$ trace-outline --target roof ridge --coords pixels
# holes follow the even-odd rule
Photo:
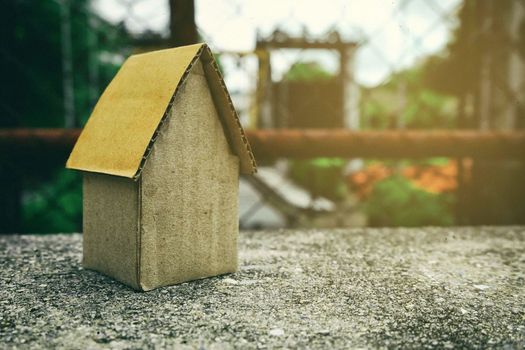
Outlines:
[[[139,178],[142,172],[147,160],[153,149],[153,146],[160,132],[161,127],[163,126],[165,122],[168,118],[171,112],[175,98],[179,91],[181,87],[186,81],[189,75],[191,70],[195,63],[200,58],[203,48],[207,44],[202,44],[197,52],[188,65],[185,71],[181,77],[169,101],[165,111],[151,137],[142,157],[141,161],[133,178],[135,181]]]
[[[256,161],[239,119],[238,115],[232,101],[217,64],[213,58],[213,53],[207,44],[203,43],[192,59],[181,77],[167,106],[165,111],[158,124],[146,148],[137,171],[133,177],[136,181],[140,176],[148,159],[152,151],[155,142],[165,121],[169,118],[175,99],[180,89],[185,83],[193,67],[197,61],[201,60],[203,64],[204,74],[209,86],[210,80],[208,70],[206,70],[204,64],[211,64],[216,78],[219,82],[223,93],[226,98],[229,108],[229,112],[235,121],[235,126],[238,130],[241,137],[242,145],[235,145],[235,140],[232,140],[231,130],[231,126],[227,124],[217,107],[216,97],[212,93],[212,97],[224,130],[231,148],[237,151],[236,153],[241,152],[238,148],[242,147],[247,155],[237,154],[241,161],[241,172],[251,174],[257,171]],[[250,165],[246,164],[247,157]]]

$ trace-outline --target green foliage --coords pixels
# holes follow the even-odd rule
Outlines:
[[[0,14],[0,31],[2,35],[0,42],[0,64],[5,88],[0,91],[0,127],[38,127],[47,128],[64,127],[63,78],[63,39],[61,29],[64,18],[61,9],[62,1],[44,0],[40,1],[11,0],[2,3]],[[119,68],[120,62],[129,50],[129,36],[124,27],[107,23],[91,11],[91,0],[70,0],[70,13],[74,99],[76,126],[82,126],[87,119],[97,99]],[[79,176],[69,171],[43,167],[38,174],[24,174],[22,186],[25,190],[22,200],[23,232],[66,232],[79,231],[81,223],[81,184]]]
[[[449,226],[453,224],[452,208],[454,200],[451,194],[436,194],[425,191],[415,187],[406,179],[400,176],[392,176],[377,183],[374,188],[365,205],[365,210],[372,226],[422,226],[426,225]]]
[[[22,213],[23,219],[23,232],[37,232],[41,233],[64,232],[77,232],[81,231],[82,200],[81,175],[75,172],[62,169],[55,172],[49,182],[43,184],[38,182],[35,187],[27,189],[27,192],[23,198],[23,209]]]
[[[423,160],[415,161],[411,161],[411,164],[426,165],[442,166],[446,165],[450,162],[451,158],[445,157],[434,157],[432,158],[428,158]]]
[[[0,30],[3,36],[0,42],[0,65],[6,68],[3,72],[3,79],[11,84],[9,89],[2,89],[0,97],[0,127],[64,127],[62,66],[63,62],[61,24],[64,20],[61,11],[61,1],[39,1],[11,0],[2,4],[0,15]],[[85,122],[98,96],[114,75],[118,66],[113,63],[101,60],[102,54],[120,54],[127,49],[128,35],[123,27],[111,25],[92,13],[89,0],[70,0],[70,12],[74,100],[78,126]]]
[[[425,76],[430,64],[434,60],[428,60],[417,66],[392,75],[386,83],[374,88],[363,89],[361,125],[365,128],[374,129],[385,129],[395,127],[398,118],[401,118],[402,123],[406,128],[413,129],[448,128],[456,127],[456,98],[429,88],[426,84]]]
[[[319,63],[315,62],[298,62],[293,65],[284,76],[284,80],[293,81],[307,81],[326,80],[334,77],[322,67]]]
[[[342,174],[342,170],[345,164],[345,160],[338,158],[318,158],[310,160],[290,160],[289,175],[297,184],[309,190],[313,197],[322,196],[337,201],[343,199],[346,194],[346,186],[343,180]]]

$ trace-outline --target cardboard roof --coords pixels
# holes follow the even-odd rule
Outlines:
[[[67,168],[133,178],[138,178],[150,152],[162,122],[167,118],[175,96],[186,79],[192,66],[198,59],[202,62],[209,88],[232,150],[240,158],[240,169],[242,173],[249,174],[256,172],[256,163],[217,65],[207,44],[193,45],[130,56],[123,65],[101,96],[74,147],[66,164]]]

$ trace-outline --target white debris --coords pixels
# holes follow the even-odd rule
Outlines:
[[[231,278],[224,278],[226,279],[222,280],[223,283],[235,285],[239,284],[240,283],[236,280]]]
[[[474,289],[475,288],[479,290],[485,290],[489,288],[490,288],[490,286],[481,284],[477,285],[474,285]]]
[[[278,328],[274,328],[269,331],[269,335],[272,336],[283,336],[285,333],[283,329]]]

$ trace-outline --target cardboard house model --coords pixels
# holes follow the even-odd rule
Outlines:
[[[210,50],[204,43],[132,56],[128,59],[103,93],[69,157],[66,167],[84,171],[83,190],[83,262],[85,267],[99,271],[139,290],[150,290],[158,287],[236,271],[237,264],[238,206],[238,185],[239,173],[251,174],[256,171],[255,161],[226,88]]]

